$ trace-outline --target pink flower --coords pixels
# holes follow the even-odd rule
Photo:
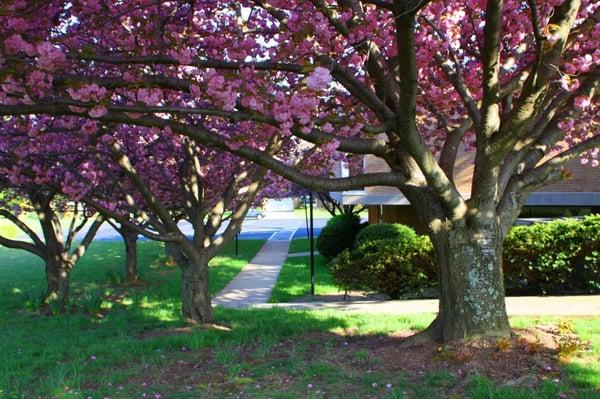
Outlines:
[[[179,51],[175,50],[170,50],[170,55],[174,58],[182,65],[188,65],[192,63],[193,58],[197,55],[195,51],[189,48],[185,48],[185,49]]]
[[[95,121],[88,120],[83,124],[81,129],[84,134],[90,134],[88,135],[95,134],[98,130],[98,123]]]
[[[566,131],[571,129],[574,125],[574,120],[570,118],[563,121],[561,121],[558,123],[558,127],[561,129]]]
[[[53,77],[50,75],[40,71],[33,71],[27,78],[27,84],[32,92],[37,95],[41,97],[52,87]]]
[[[569,91],[573,91],[579,88],[580,84],[579,80],[577,79],[571,79],[569,75],[563,75],[561,79],[561,86],[564,90]]]
[[[101,99],[106,96],[107,92],[106,88],[99,86],[95,84],[89,85],[84,85],[76,89],[72,88],[67,88],[67,91],[72,99],[78,101],[86,102],[93,101],[97,101]]]
[[[105,106],[103,105],[99,105],[97,106],[92,108],[88,113],[91,117],[96,118],[98,118],[104,116],[107,112],[107,110]]]
[[[25,52],[29,56],[33,56],[35,53],[35,47],[29,43],[25,42],[21,35],[17,34],[14,34],[4,40],[4,44],[6,51],[10,54],[15,54],[21,51]]]
[[[20,17],[11,17],[10,19],[9,17],[7,24],[10,29],[16,31],[24,32],[28,27],[29,25],[26,20]]]
[[[322,131],[326,133],[330,133],[334,131],[334,129],[331,123],[325,123],[321,128]]]
[[[56,69],[63,64],[67,60],[60,48],[54,46],[48,42],[43,42],[37,46],[38,58],[37,62],[40,68],[51,71]]]
[[[319,66],[314,69],[309,76],[306,81],[308,87],[314,90],[321,90],[325,89],[332,79],[330,72],[327,68],[324,68]]]
[[[152,89],[140,88],[137,94],[138,100],[144,103],[148,106],[152,106],[157,105],[161,102],[163,97],[162,95],[162,91],[158,89]]]
[[[574,101],[574,105],[579,108],[585,108],[589,107],[591,103],[589,98],[586,96],[577,96]]]

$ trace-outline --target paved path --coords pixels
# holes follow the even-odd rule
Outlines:
[[[260,304],[266,304],[268,301],[282,266],[287,257],[291,240],[298,226],[292,229],[283,229],[273,234],[253,259],[212,301],[213,305],[234,308],[247,307]],[[296,224],[300,225],[301,221]]]
[[[507,311],[510,316],[600,316],[600,295],[583,296],[543,297],[510,297],[506,298]],[[339,311],[362,312],[385,314],[437,313],[439,301],[430,299],[420,300],[359,301],[345,302],[316,302],[264,304],[253,305],[256,308],[266,308],[277,307],[291,309],[308,309],[312,310],[327,309]]]

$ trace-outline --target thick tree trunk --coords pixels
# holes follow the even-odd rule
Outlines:
[[[447,341],[458,339],[510,337],[510,328],[505,306],[505,296],[501,261],[502,239],[498,237],[496,227],[474,232],[465,227],[455,228],[437,236],[434,241],[437,255],[440,295],[439,315],[428,329],[437,340]]]
[[[202,255],[187,261],[184,267],[182,267],[182,311],[184,319],[187,323],[198,325],[204,325],[213,322],[214,318],[209,291],[209,273],[208,262],[209,260],[207,256]]]
[[[59,253],[54,255],[49,255],[46,260],[45,271],[46,275],[47,287],[46,293],[43,301],[43,305],[48,306],[56,306],[60,312],[65,311],[69,298],[69,275],[70,269],[67,263]]]
[[[187,260],[185,256],[175,243],[171,242],[165,242],[164,246],[164,250],[167,260],[167,264],[172,266],[177,265],[181,265],[186,264]]]
[[[134,283],[138,281],[137,262],[137,247],[138,233],[131,230],[125,229],[121,232],[125,245],[125,264],[124,273],[126,282],[130,284]]]

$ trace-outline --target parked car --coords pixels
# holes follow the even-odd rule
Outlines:
[[[265,217],[266,216],[264,212],[261,210],[254,208],[250,208],[246,215],[246,218],[254,219],[258,219],[259,220]]]

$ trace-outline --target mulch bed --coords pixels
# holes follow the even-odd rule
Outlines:
[[[543,380],[560,381],[563,377],[559,355],[559,344],[567,337],[577,340],[572,334],[566,333],[555,326],[539,326],[535,328],[515,329],[512,339],[463,342],[455,342],[442,345],[431,343],[407,345],[407,339],[415,332],[407,331],[391,335],[354,335],[348,331],[333,333],[309,333],[282,341],[272,346],[266,356],[259,358],[254,355],[255,344],[240,347],[236,350],[237,356],[236,362],[259,366],[266,363],[289,357],[295,345],[303,341],[302,356],[306,362],[325,362],[345,370],[362,373],[379,372],[389,377],[402,373],[415,383],[419,383],[427,373],[443,370],[455,376],[453,385],[448,388],[444,396],[451,397],[463,394],[474,376],[486,376],[496,383],[514,387],[536,388]],[[150,365],[142,375],[137,376],[128,383],[135,385],[150,385],[159,381],[177,390],[183,387],[203,387],[212,392],[228,392],[239,391],[246,384],[259,384],[263,387],[281,383],[286,378],[292,380],[292,376],[283,375],[255,380],[252,374],[241,374],[233,380],[227,373],[227,368],[215,362],[212,348],[186,353],[185,359],[160,365]],[[190,333],[189,329],[169,329],[145,333],[143,338],[152,338],[166,335]],[[357,351],[368,352],[368,359],[358,359],[355,355]],[[325,341],[331,346],[325,357]],[[274,377],[279,381],[266,381]]]

